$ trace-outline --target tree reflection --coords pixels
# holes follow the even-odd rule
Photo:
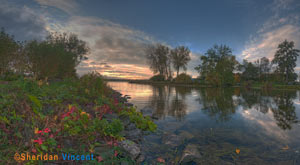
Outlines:
[[[150,105],[148,105],[152,107],[156,110],[155,111],[154,113],[156,117],[161,118],[165,118],[167,115],[172,116],[179,120],[181,120],[186,114],[187,104],[186,106],[185,100],[186,95],[190,94],[192,89],[192,88],[179,87],[163,86],[153,86],[153,94],[150,100]]]
[[[244,106],[244,109],[250,109],[252,108],[257,110],[265,114],[269,112],[269,110],[271,110],[273,114],[274,119],[275,119],[277,124],[280,128],[284,130],[292,128],[292,124],[297,123],[297,118],[293,101],[296,97],[296,91],[275,91],[277,90],[272,91],[250,90],[242,92],[242,97],[244,101],[240,104]]]
[[[274,102],[276,103],[276,107],[272,108],[271,109],[279,127],[285,130],[286,129],[290,129],[292,128],[292,124],[297,123],[297,118],[293,101],[296,97],[296,91],[284,91],[279,93],[274,96]]]
[[[175,88],[175,95],[172,100],[171,105],[171,109],[169,110],[170,114],[171,115],[175,117],[179,120],[180,120],[186,115],[186,111],[187,107],[186,102],[185,104],[186,95],[191,93],[191,89],[193,88],[176,87]]]
[[[226,121],[230,119],[231,115],[233,115],[234,114],[236,109],[236,105],[233,100],[234,90],[234,88],[205,88],[207,89],[201,88],[199,91],[200,98],[196,99],[204,107],[202,109],[204,113],[211,117],[216,119],[218,121]]]
[[[292,124],[297,123],[298,119],[297,118],[293,101],[297,96],[295,91],[277,91],[249,90],[238,88],[201,88],[197,90],[199,94],[199,98],[195,99],[200,103],[202,112],[218,121],[228,121],[238,108],[242,107],[243,110],[256,110],[264,114],[272,112],[278,126],[282,129],[292,129]],[[186,115],[188,106],[186,102],[192,92],[193,88],[183,87],[159,86],[153,86],[153,94],[150,100],[150,105],[155,109],[154,115],[159,118],[164,118],[167,116],[172,116],[179,120],[183,119]]]

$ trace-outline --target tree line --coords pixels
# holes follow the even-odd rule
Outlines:
[[[21,42],[14,39],[14,36],[7,34],[3,28],[2,28],[0,32],[0,76],[4,77],[11,74],[30,75],[36,78],[36,79],[55,78],[61,79],[67,77],[72,77],[76,76],[76,66],[83,60],[87,59],[87,53],[90,51],[86,43],[78,38],[77,35],[64,33],[62,34],[56,33],[52,33],[44,40],[40,41],[36,40],[26,41]]]
[[[294,48],[295,46],[294,42],[286,40],[279,44],[273,59],[271,60],[265,57],[263,57],[253,62],[250,62],[244,59],[242,63],[239,63],[236,59],[236,57],[233,53],[232,48],[226,45],[215,45],[206,51],[206,53],[200,56],[200,64],[194,68],[199,74],[198,80],[202,83],[217,86],[224,86],[240,84],[242,82],[271,82],[287,83],[294,82],[298,77],[294,70],[296,66],[297,57],[299,56],[299,50]],[[188,62],[190,61],[190,49],[184,46],[179,46],[173,49],[171,49],[167,46],[158,43],[157,45],[151,46],[146,50],[146,55],[151,69],[155,75],[154,78],[159,76],[169,80],[173,79],[173,73],[171,65],[172,65],[176,72],[177,78],[181,68],[186,71]]]

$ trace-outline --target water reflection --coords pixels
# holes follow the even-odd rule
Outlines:
[[[155,116],[156,116],[161,119],[166,117],[167,116],[172,116],[179,120],[183,119],[186,114],[187,104],[186,106],[185,100],[186,95],[187,95],[191,93],[191,89],[186,88],[182,87],[161,86],[153,86],[153,94],[151,98],[150,96],[149,106],[153,107],[155,111]]]
[[[284,130],[291,129],[293,124],[297,123],[298,119],[295,110],[294,100],[297,98],[297,91],[289,90],[291,91],[285,91],[281,90],[275,91],[250,90],[237,88],[192,88],[177,86],[151,85],[141,85],[111,82],[110,84],[114,89],[118,90],[122,93],[128,94],[135,98],[136,101],[140,99],[144,101],[142,105],[143,107],[137,107],[140,109],[145,106],[150,106],[155,110],[154,115],[160,119],[164,119],[169,116],[173,117],[177,120],[180,121],[184,119],[186,115],[194,111],[200,110],[212,119],[218,122],[225,122],[229,121],[238,109],[247,110],[252,109],[264,114],[271,112],[278,126],[279,127]],[[140,102],[135,103],[133,99],[133,103],[139,105]],[[194,104],[198,102],[198,106]],[[190,108],[194,106],[195,108]]]
[[[194,88],[167,86],[131,84],[125,82],[119,83],[108,83],[115,89],[132,97],[130,101],[140,109],[146,106],[151,106],[154,110],[155,116],[159,118],[156,122],[160,131],[145,138],[142,145],[150,164],[156,164],[150,161],[155,160],[159,157],[164,158],[167,162],[171,162],[175,160],[180,156],[187,145],[197,146],[203,157],[204,164],[246,164],[250,162],[254,164],[299,164],[300,160],[300,143],[299,139],[300,124],[295,124],[299,121],[300,111],[300,101],[299,92],[278,90],[269,91],[255,90],[248,90],[240,88]],[[178,136],[185,140],[175,149],[165,144],[162,140],[165,135]],[[234,151],[237,147],[241,149],[241,155],[236,155]],[[290,146],[288,150],[283,150],[282,147]],[[173,152],[178,149],[178,153]]]
[[[233,113],[234,115],[237,105],[234,101],[233,97],[234,95],[234,88],[227,88],[223,89],[219,88],[210,88],[204,89],[206,88],[202,88],[198,90],[200,98],[196,99],[199,103],[203,105],[202,111],[206,114],[212,118],[216,119],[218,121],[228,121]]]

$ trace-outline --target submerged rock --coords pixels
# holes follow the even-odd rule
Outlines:
[[[166,134],[162,137],[162,141],[163,143],[172,147],[176,147],[182,144],[183,140],[183,138],[177,135],[173,134]]]
[[[190,140],[190,139],[194,138],[194,135],[186,131],[180,131],[180,132],[179,136],[186,140]]]
[[[197,146],[194,144],[188,144],[185,148],[184,150],[181,158],[180,161],[181,164],[196,163],[200,161],[201,157],[201,155],[199,151],[198,150]]]
[[[145,107],[139,111],[144,115],[142,116],[147,116],[152,117],[153,113],[154,110],[152,108],[148,107]]]
[[[134,142],[130,140],[126,140],[119,142],[119,146],[131,157],[131,159],[141,162],[144,160],[144,156],[141,155],[141,150],[139,146],[139,145]]]

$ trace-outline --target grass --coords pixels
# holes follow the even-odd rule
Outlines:
[[[104,163],[121,162],[121,161],[134,162],[118,147],[118,142],[126,139],[120,134],[124,128],[121,120],[119,118],[109,121],[102,117],[106,114],[115,113],[121,115],[127,114],[137,126],[140,129],[155,131],[156,125],[149,119],[144,117],[136,112],[134,108],[128,108],[118,99],[113,90],[106,86],[105,82],[97,75],[93,74],[89,74],[78,79],[67,79],[55,82],[37,81],[20,77],[11,81],[6,81],[0,80],[0,150],[1,164],[16,164],[14,157],[14,153],[47,154],[58,154],[65,153],[85,155],[94,154],[94,160],[80,162],[83,163],[95,164],[100,162]],[[26,161],[25,159],[24,164],[39,164],[44,161]],[[108,146],[106,150],[97,151],[97,148]],[[68,162],[60,159],[57,161],[50,162]]]

